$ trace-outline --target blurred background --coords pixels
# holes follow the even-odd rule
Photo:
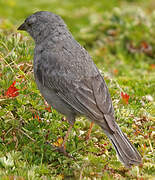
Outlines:
[[[155,136],[154,130],[155,112],[155,8],[155,0],[67,0],[0,0],[0,179],[8,180],[15,178],[23,180],[26,179],[56,179],[116,179],[134,179],[138,180],[153,179],[155,170],[154,142]],[[89,126],[89,122],[84,118],[79,118],[75,124],[74,130],[67,144],[67,149],[75,159],[70,159],[54,151],[44,142],[51,141],[55,144],[60,145],[63,141],[62,137],[66,134],[68,124],[63,117],[51,108],[47,108],[36,86],[33,75],[33,65],[32,61],[33,57],[34,42],[26,32],[21,32],[17,31],[17,27],[24,21],[26,17],[37,11],[45,10],[50,11],[59,15],[63,18],[69,29],[77,41],[85,47],[103,74],[110,91],[113,102],[117,122],[143,157],[143,164],[139,167],[134,167],[130,170],[123,167],[121,163],[117,160],[115,152],[106,137],[98,126],[94,126],[92,132],[90,140],[86,142],[85,139]]]
[[[37,11],[45,10],[50,11],[59,15],[63,18],[76,39],[85,47],[93,51],[91,55],[95,56],[95,62],[98,58],[101,60],[99,56],[104,54],[105,56],[100,56],[106,59],[106,53],[112,52],[112,54],[116,54],[118,47],[115,47],[119,44],[120,48],[125,45],[129,51],[134,51],[137,46],[143,46],[147,45],[150,47],[146,40],[148,41],[148,36],[154,36],[153,29],[150,29],[149,18],[147,17],[151,14],[152,22],[154,17],[155,4],[154,0],[112,0],[110,2],[106,0],[99,0],[95,1],[89,0],[80,0],[76,1],[72,0],[21,0],[0,0],[0,26],[3,30],[6,29],[17,32],[17,27],[24,21],[26,17]],[[107,50],[105,47],[105,42],[111,48]],[[117,42],[119,38],[123,43]],[[106,35],[110,36],[107,39]],[[153,40],[150,39],[151,44]],[[146,51],[150,49],[148,48]]]
[[[72,0],[35,0],[1,0],[0,3],[0,17],[2,18],[6,18],[7,20],[17,24],[24,19],[29,15],[37,11],[44,10],[50,11],[54,13],[56,13],[62,16],[66,21],[68,25],[78,29],[81,27],[88,26],[92,18],[96,16],[101,16],[107,11],[111,11],[114,7],[118,7],[122,8],[128,6],[138,6],[145,9],[147,13],[151,13],[154,9],[155,8],[155,4],[154,0],[146,0],[148,1],[142,0],[111,0],[110,2],[105,0],[98,0],[94,1],[90,0],[84,0],[86,1],[80,0],[76,1]],[[99,20],[100,19],[96,19],[96,21]]]

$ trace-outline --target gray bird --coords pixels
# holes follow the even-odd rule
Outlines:
[[[31,35],[35,42],[34,57],[34,75],[39,90],[49,104],[59,112],[67,117],[67,119],[71,125],[64,141],[64,143],[75,121],[75,118],[79,116],[85,116],[92,122],[96,123],[101,127],[112,143],[120,159],[126,167],[130,167],[132,165],[137,165],[141,163],[141,157],[135,148],[121,130],[115,121],[114,111],[110,95],[103,77],[92,60],[92,59],[86,50],[75,40],[60,16],[46,11],[41,11],[35,13],[28,17],[22,25],[17,29],[27,31]]]

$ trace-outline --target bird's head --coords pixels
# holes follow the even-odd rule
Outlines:
[[[18,27],[18,31],[19,30],[27,31],[32,37],[35,41],[38,41],[39,39],[43,39],[51,33],[57,30],[57,28],[61,26],[62,27],[66,27],[65,23],[64,22],[61,18],[61,17],[57,15],[47,11],[39,11],[26,18],[26,19],[23,24],[22,24]]]

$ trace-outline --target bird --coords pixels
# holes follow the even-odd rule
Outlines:
[[[51,106],[66,117],[70,125],[62,146],[63,152],[65,152],[65,143],[77,117],[84,116],[89,119],[93,123],[95,123],[100,126],[111,142],[120,160],[126,168],[130,168],[133,165],[141,165],[142,159],[140,154],[122,131],[116,122],[115,119],[114,109],[109,91],[103,76],[95,64],[87,51],[75,40],[64,21],[59,15],[46,11],[39,11],[27,17],[23,23],[18,28],[18,30],[22,30],[28,32],[33,39],[35,43],[33,65],[35,81],[40,92],[47,102]]]

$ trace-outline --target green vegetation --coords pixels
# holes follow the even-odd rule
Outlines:
[[[4,180],[17,179],[23,180],[27,179],[31,180],[48,179],[110,179],[151,179],[155,178],[155,151],[154,153],[155,126],[155,22],[154,2],[150,0],[146,1],[141,0],[123,1],[112,0],[109,2],[105,0],[98,1],[84,0],[75,1],[71,0],[54,0],[50,1],[44,0],[1,0],[0,5],[0,179]],[[93,128],[90,140],[85,140],[90,124],[88,120],[82,117],[77,120],[66,145],[67,150],[73,158],[69,158],[55,151],[47,142],[60,144],[67,131],[69,125],[63,116],[57,113],[51,106],[51,110],[45,106],[44,100],[37,89],[34,79],[32,64],[34,43],[27,33],[17,32],[17,28],[27,16],[38,10],[48,10],[57,13],[63,17],[69,28],[75,37],[90,53],[98,67],[103,73],[111,94],[115,110],[116,119],[121,128],[127,135],[131,141],[136,147],[143,157],[143,164],[138,167],[133,167],[130,169],[125,169],[121,163],[117,160],[116,154],[112,146],[103,132],[96,124]],[[130,97],[122,99],[121,92],[126,93]],[[10,85],[16,80],[16,84]]]

